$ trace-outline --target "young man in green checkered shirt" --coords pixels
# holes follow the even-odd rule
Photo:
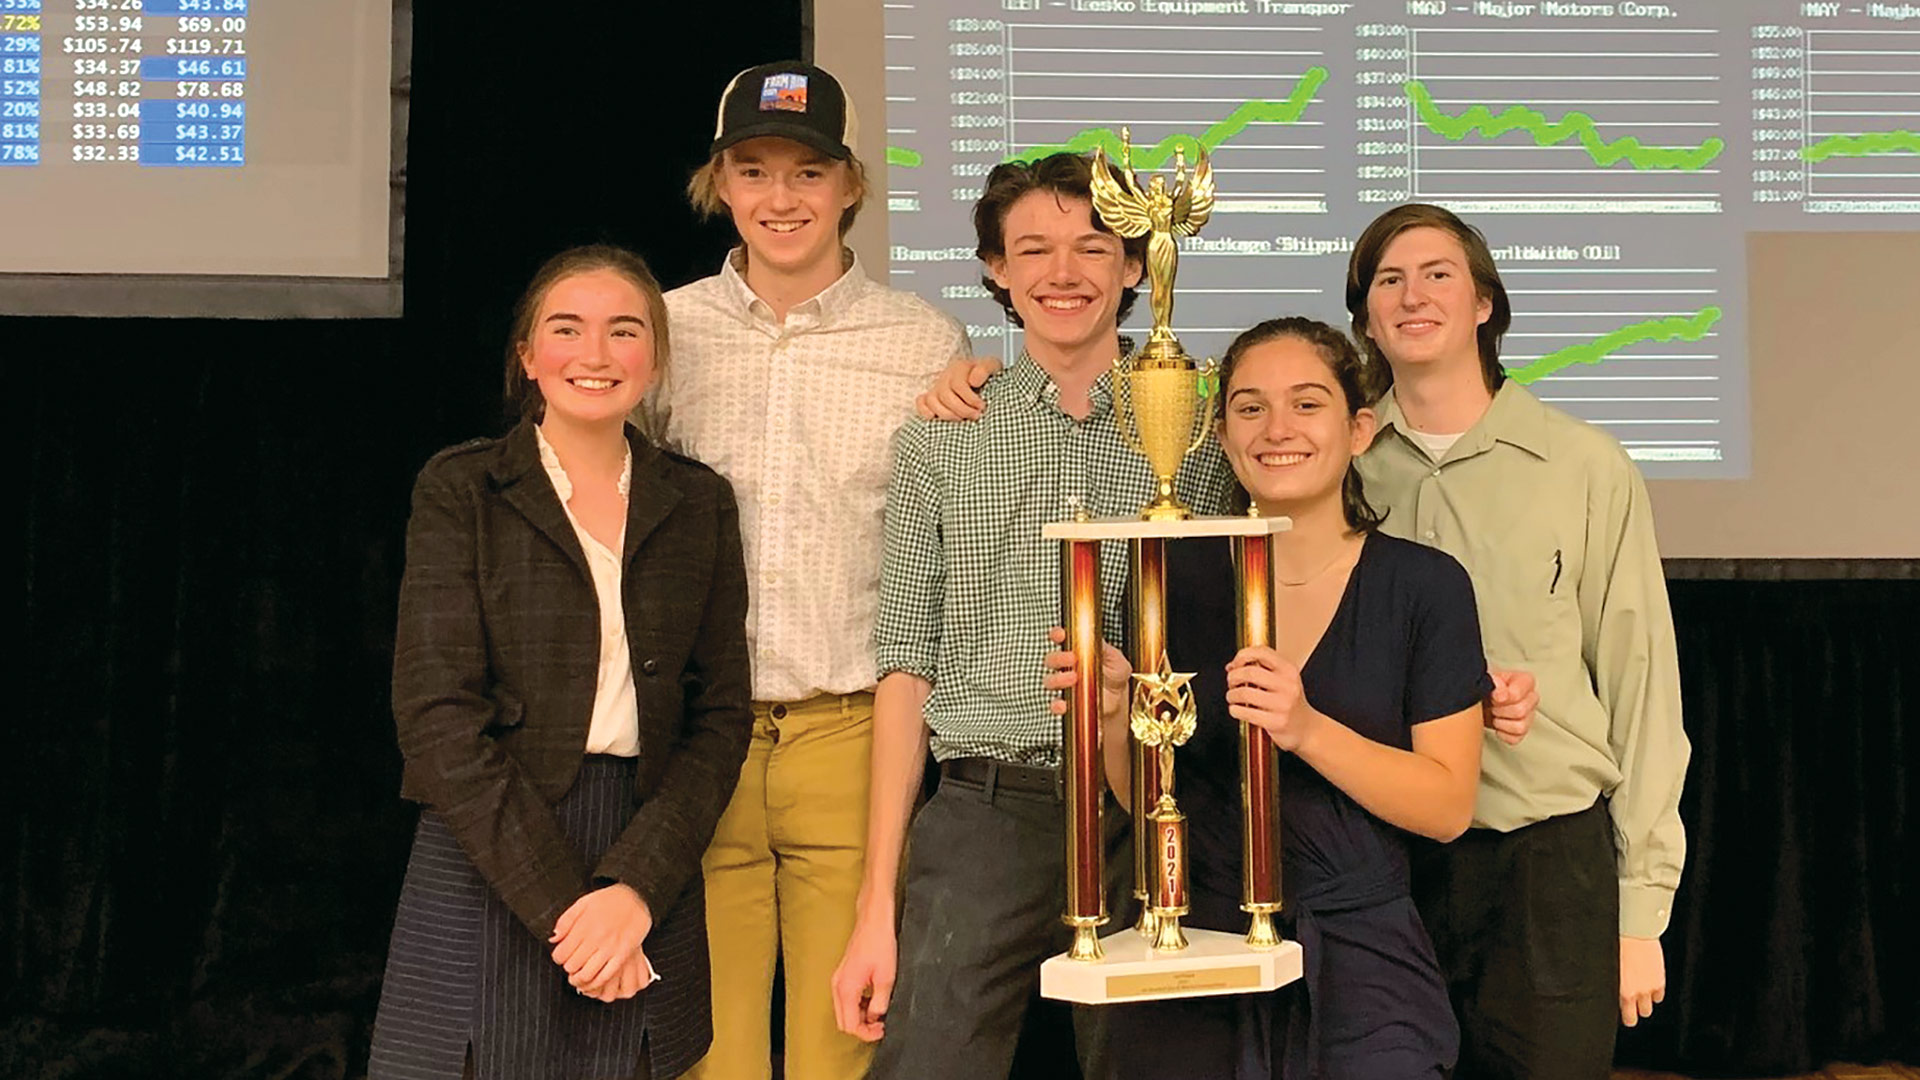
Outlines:
[[[1062,730],[1042,683],[1049,628],[1059,621],[1059,545],[1041,540],[1041,526],[1084,509],[1095,516],[1132,515],[1153,497],[1154,480],[1144,460],[1126,447],[1116,425],[1109,373],[1123,346],[1118,331],[1141,277],[1145,241],[1122,241],[1091,210],[1089,160],[1063,154],[997,167],[973,213],[987,286],[1025,333],[1025,353],[982,392],[991,406],[977,424],[911,420],[896,437],[876,640],[878,667],[868,859],[856,927],[833,985],[841,1028],[880,1043],[870,1076],[877,1079],[1006,1076],[1041,960],[1064,949],[1064,816],[1057,785]],[[1176,483],[1183,497],[1203,513],[1221,509],[1233,476],[1212,440],[1184,465]],[[1125,544],[1102,550],[1103,615],[1110,640],[1120,640],[1127,571]],[[1102,1075],[1098,1037],[1085,1010],[1075,1032],[1087,1075]],[[929,748],[941,767],[940,789],[916,817],[911,811]],[[1125,871],[1126,818],[1109,814],[1109,871]],[[896,890],[903,848],[910,849],[902,901]],[[1119,889],[1110,907],[1121,917],[1126,893]]]

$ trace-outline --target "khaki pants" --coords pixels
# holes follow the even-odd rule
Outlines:
[[[784,963],[785,1013],[784,1075],[790,1080],[854,1080],[865,1075],[872,1048],[835,1027],[829,981],[852,931],[863,870],[868,816],[873,695],[822,695],[797,703],[756,703],[753,737],[738,786],[703,860],[712,969],[714,1043],[707,1056],[688,1075],[695,1080],[764,1080],[771,1075],[771,991],[777,955]]]

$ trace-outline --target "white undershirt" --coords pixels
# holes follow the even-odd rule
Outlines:
[[[1454,444],[1461,438],[1464,433],[1438,434],[1409,430],[1408,434],[1422,447],[1431,459],[1437,463],[1441,461]]]
[[[637,757],[637,700],[621,593],[622,567],[617,549],[624,545],[625,516],[613,550],[585,530],[568,505],[574,489],[546,435],[536,425],[536,435],[542,464],[582,546],[592,578],[599,607],[600,642],[596,688],[585,752],[628,757]],[[633,456],[629,446],[618,487],[623,503],[629,495]]]

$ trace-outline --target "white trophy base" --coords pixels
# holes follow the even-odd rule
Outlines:
[[[1047,959],[1041,967],[1041,992],[1044,997],[1086,1004],[1099,1004],[1272,991],[1302,977],[1302,952],[1299,944],[1289,940],[1270,950],[1248,947],[1242,935],[1186,927],[1189,947],[1176,953],[1156,953],[1148,940],[1130,927],[1101,939],[1103,958],[1097,961],[1076,961],[1063,954]]]

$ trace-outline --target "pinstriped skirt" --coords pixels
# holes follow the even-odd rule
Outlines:
[[[575,993],[545,944],[516,919],[473,866],[440,816],[428,810],[421,817],[400,899],[374,1032],[368,1080],[461,1080],[471,1046],[474,1080],[617,1080],[676,1075],[704,1053],[708,1033],[686,1030],[686,1009],[660,999],[707,993],[702,889],[691,887],[647,940],[647,953],[662,981],[626,1002],[604,1003]],[[591,867],[632,818],[635,759],[589,755],[569,793],[554,807],[561,829]],[[670,1045],[698,1038],[699,1052],[660,1055],[663,1034]],[[647,1016],[650,1003],[682,1023],[650,1032],[665,1016]]]

